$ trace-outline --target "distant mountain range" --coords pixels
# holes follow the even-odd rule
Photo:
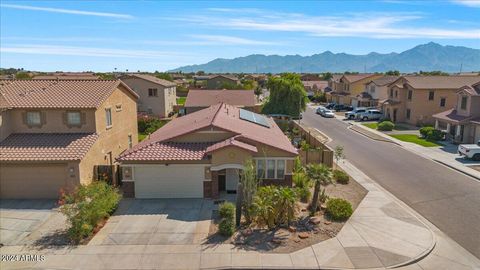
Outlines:
[[[218,58],[205,64],[185,66],[170,70],[174,72],[192,72],[203,71],[209,73],[270,73],[293,72],[315,73],[326,72],[384,72],[390,70],[397,70],[404,72],[432,71],[437,70],[446,72],[473,71],[480,71],[480,50],[458,46],[443,46],[434,42],[430,42],[399,53],[382,54],[374,52],[364,55],[355,55],[343,53],[333,53],[328,51],[310,56],[290,55],[285,56],[256,54],[232,59],[226,59]]]

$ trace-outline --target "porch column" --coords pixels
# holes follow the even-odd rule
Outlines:
[[[446,132],[449,133],[450,133],[451,125],[450,123],[447,123]]]
[[[455,132],[456,136],[460,136],[461,126],[460,124],[456,126],[456,128]]]
[[[439,122],[436,118],[435,123],[435,129],[438,129],[439,127]]]

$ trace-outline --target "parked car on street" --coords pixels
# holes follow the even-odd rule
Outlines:
[[[319,106],[316,110],[317,115],[318,114],[322,114],[321,113],[322,110],[326,110],[327,109],[323,106]]]
[[[358,107],[350,111],[346,112],[345,114],[345,118],[348,119],[352,120],[354,119],[358,119],[361,114],[365,112],[366,112],[367,108],[363,107]]]
[[[360,119],[364,121],[380,120],[383,116],[382,112],[376,109],[370,109],[372,110],[368,110],[360,115]]]
[[[333,109],[338,112],[343,111],[349,111],[353,110],[353,107],[351,106],[340,104],[338,104],[334,106]]]
[[[332,102],[333,103],[329,103],[324,107],[328,109],[333,109],[337,104]]]
[[[334,118],[335,116],[334,112],[332,110],[324,109],[326,110],[322,110],[320,115],[326,118]]]
[[[459,145],[458,149],[458,153],[462,156],[472,159],[476,161],[480,161],[480,140],[476,143],[478,144],[463,144]]]

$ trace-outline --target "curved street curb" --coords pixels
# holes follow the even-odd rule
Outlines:
[[[359,130],[364,128],[354,129],[351,127],[355,125],[353,124],[349,124],[351,125],[347,128],[358,133],[373,140],[378,141],[391,143],[396,145],[401,146],[400,144],[392,140],[391,140],[384,138],[380,139],[372,136],[368,133],[371,131],[365,132],[363,132]],[[379,137],[381,137],[380,135]]]
[[[480,181],[480,177],[477,176],[465,171],[461,170],[460,170],[454,166],[452,166],[449,164],[437,159],[431,159],[434,161],[450,168],[456,171],[464,174],[475,179]]]

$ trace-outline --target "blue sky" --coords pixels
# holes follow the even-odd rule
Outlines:
[[[374,51],[382,53],[399,52],[432,41],[445,45],[454,45],[480,48],[480,0],[410,1],[391,0],[379,1],[211,1],[2,1],[0,13],[0,66],[4,68],[11,67],[48,71],[80,71],[84,70],[101,71],[125,70],[134,71],[162,71],[189,64],[201,64],[217,58],[231,58],[253,54],[290,54],[309,55],[329,50],[335,53],[365,54]]]

